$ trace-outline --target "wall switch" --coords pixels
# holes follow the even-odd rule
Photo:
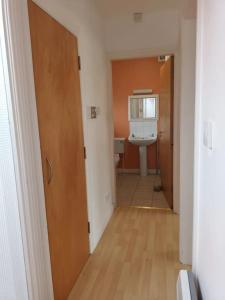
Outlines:
[[[213,149],[213,127],[214,127],[212,122],[210,121],[206,121],[204,122],[203,135],[203,143],[206,148],[212,151]]]
[[[88,106],[87,109],[87,119],[96,119],[98,114],[99,114],[99,110],[100,110],[98,107],[94,106]]]
[[[97,107],[93,106],[91,106],[91,119],[93,119],[97,118]]]

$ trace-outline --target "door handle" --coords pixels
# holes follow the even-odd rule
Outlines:
[[[46,156],[47,173],[48,174],[47,177],[47,183],[50,184],[52,180],[53,176],[53,171],[52,164]]]

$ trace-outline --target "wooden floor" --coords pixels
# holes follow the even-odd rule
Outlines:
[[[130,207],[118,207],[115,212],[94,254],[90,257],[88,262],[80,276],[68,300],[172,300],[176,300],[176,282],[179,270],[181,267],[178,260],[178,216],[174,214],[170,211],[146,209]]]

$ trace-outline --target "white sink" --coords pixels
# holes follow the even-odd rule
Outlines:
[[[140,172],[141,176],[146,176],[148,175],[147,158],[147,146],[152,144],[156,142],[157,140],[157,136],[139,137],[132,134],[133,135],[130,135],[128,139],[130,143],[139,146],[140,167]]]
[[[130,135],[128,139],[130,143],[131,143],[138,146],[147,146],[152,144],[156,142],[157,138],[156,136],[143,137],[133,136],[135,135]]]

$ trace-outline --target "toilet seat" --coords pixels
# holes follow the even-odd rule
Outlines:
[[[114,154],[114,158],[115,168],[119,163],[120,159],[120,155],[118,154]]]

